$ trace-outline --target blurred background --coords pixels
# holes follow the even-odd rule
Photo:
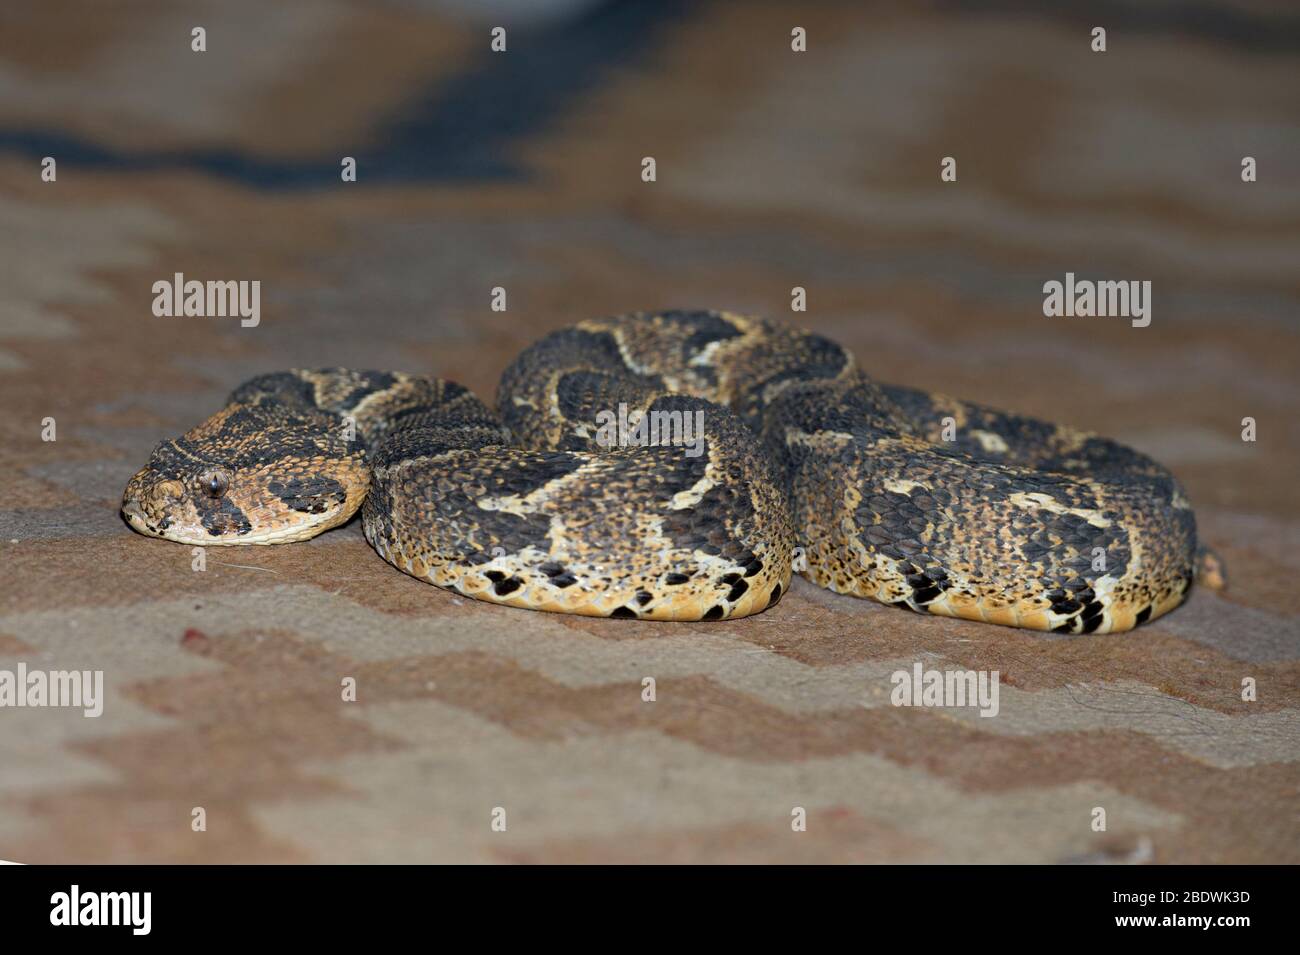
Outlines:
[[[0,711],[0,856],[28,861],[263,861],[310,860],[1299,861],[1294,813],[1300,676],[1297,360],[1300,356],[1300,10],[1254,0],[1033,4],[320,0],[93,3],[8,3],[0,13],[0,517],[0,663],[104,668],[111,698],[99,721],[56,711]],[[454,377],[491,401],[501,369],[540,333],[589,316],[658,307],[725,307],[794,321],[844,342],[869,374],[1107,433],[1159,458],[1188,486],[1205,537],[1227,560],[1231,585],[1130,636],[1068,640],[906,614],[798,587],[774,613],[717,627],[572,620],[466,604],[390,571],[352,527],[299,546],[214,554],[208,571],[193,573],[186,549],[130,535],[115,513],[122,486],[155,444],[213,413],[233,386],[262,370],[318,365],[390,368]],[[1004,719],[888,707],[888,673],[917,661],[1002,670]],[[1152,321],[1044,317],[1042,284],[1066,276],[1152,282]],[[153,282],[185,278],[261,281],[261,322],[153,316]],[[512,798],[519,814],[508,838],[488,831],[488,809]],[[1091,833],[1085,814],[1104,797],[1117,808],[1111,834]],[[366,674],[359,704],[339,711],[339,673]],[[638,699],[647,671],[676,689],[651,708]],[[790,839],[792,805],[816,807],[808,832]],[[195,835],[188,823],[197,804],[222,823]],[[1239,699],[1243,675],[1269,686],[1255,704]],[[791,314],[792,288],[806,289],[807,312]],[[956,159],[957,181],[940,181],[942,158]],[[1256,159],[1257,182],[1242,182],[1242,157]],[[1242,442],[1242,418],[1255,418],[1259,440]],[[44,418],[57,421],[57,442],[39,440]],[[341,181],[343,157],[356,159],[356,182]]]

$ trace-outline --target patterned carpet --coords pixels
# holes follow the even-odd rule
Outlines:
[[[90,3],[11,4],[0,19],[0,669],[103,670],[104,711],[0,707],[0,858],[31,862],[1300,862],[1300,510],[1300,308],[1300,111],[1295,96],[1300,18],[1253,0],[1065,5],[1049,18],[1034,4],[504,3],[479,16],[448,0]],[[469,602],[395,572],[368,548],[356,523],[303,544],[207,552],[207,570],[193,571],[189,548],[131,534],[116,512],[122,488],[155,444],[210,415],[233,386],[261,370],[332,364],[440,373],[491,399],[500,370],[539,333],[588,316],[673,306],[726,307],[787,318],[846,343],[871,374],[1105,432],[1161,459],[1187,485],[1206,540],[1226,559],[1231,584],[1132,634],[1067,638],[927,617],[821,592],[801,581],[771,613],[722,624],[657,624],[533,614]],[[1042,284],[1065,275],[1152,281],[1152,322],[1043,316]],[[151,286],[176,274],[261,282],[261,320],[155,317]],[[892,672],[925,668],[1000,672],[1000,712],[890,705]],[[1107,52],[1090,50],[1093,20],[1107,28]],[[794,286],[807,289],[807,313],[790,315]],[[508,26],[506,52],[488,48],[496,24]],[[357,183],[340,181],[343,156],[356,157]],[[1242,182],[1241,157],[1257,159],[1258,182]],[[957,159],[957,182],[939,179],[942,157]],[[794,26],[807,30],[807,52],[790,50]],[[57,159],[57,180],[41,181],[42,157]],[[507,311],[491,310],[493,287],[507,289]],[[191,50],[193,27],[206,29],[206,52]]]

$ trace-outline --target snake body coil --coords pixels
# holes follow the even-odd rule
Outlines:
[[[756,318],[717,312],[667,312],[589,321],[549,334],[522,353],[502,377],[497,414],[456,383],[396,373],[332,369],[265,374],[237,388],[223,410],[184,436],[161,444],[126,489],[122,512],[137,532],[192,544],[275,543],[305,539],[348,520],[361,507],[366,538],[384,559],[413,576],[477,599],[532,609],[642,619],[711,620],[746,616],[776,604],[796,571],[829,590],[943,615],[1066,633],[1122,631],[1159,616],[1181,603],[1193,579],[1196,551],[1195,517],[1177,481],[1152,460],[1102,437],[867,378],[847,351],[828,339]],[[674,426],[703,421],[699,444],[611,445],[599,424],[618,414]]]

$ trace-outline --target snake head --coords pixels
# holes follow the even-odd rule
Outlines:
[[[347,521],[357,511],[369,488],[370,474],[361,445],[339,433],[332,419],[308,416],[287,420],[282,412],[269,417],[262,408],[232,405],[185,435],[157,445],[147,464],[132,477],[124,491],[121,512],[131,527],[142,534],[194,545],[270,544],[304,540]]]

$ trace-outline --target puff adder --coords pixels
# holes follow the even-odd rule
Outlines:
[[[343,523],[361,509],[365,537],[383,559],[414,577],[480,600],[544,611],[661,620],[713,620],[743,617],[776,605],[797,571],[821,587],[922,612],[1063,633],[1120,632],[1159,617],[1183,601],[1197,568],[1196,519],[1178,482],[1154,461],[1106,438],[938,395],[874,382],[835,341],[758,318],[719,311],[641,313],[583,322],[546,336],[523,352],[502,376],[495,412],[458,384],[401,373],[336,369],[287,371],[259,376],[237,387],[222,410],[183,436],[162,443],[125,489],[122,512],[133,529],[190,545],[269,544],[303,540]],[[610,445],[598,432],[601,415],[623,408],[630,421],[649,413],[666,422],[703,420],[702,444]]]

